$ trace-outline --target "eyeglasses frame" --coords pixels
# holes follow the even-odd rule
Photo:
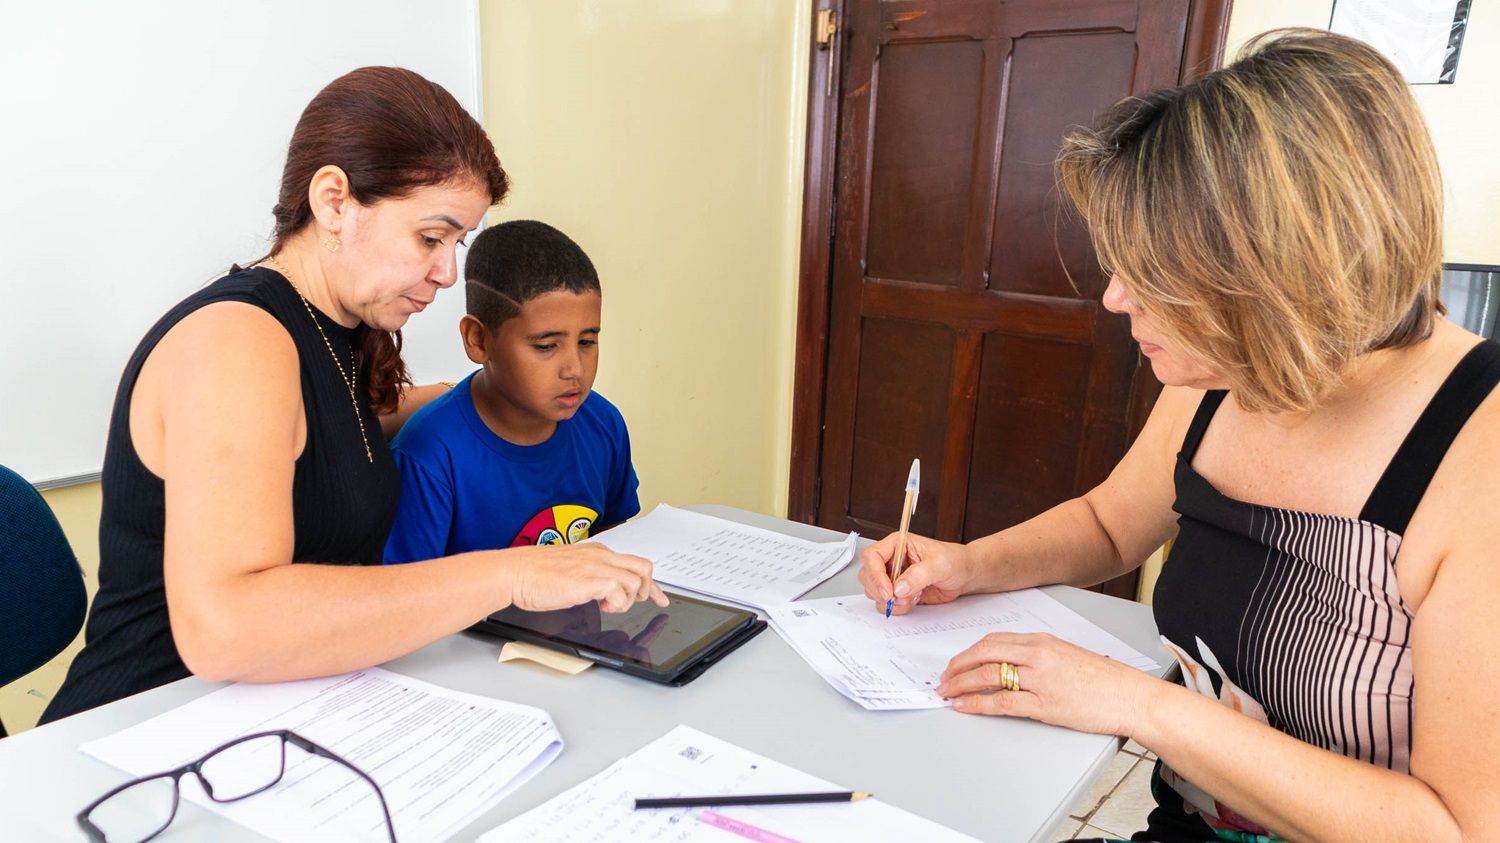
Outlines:
[[[337,762],[350,770],[370,784],[380,803],[390,843],[397,843],[394,827],[388,805],[378,784],[360,768],[332,751],[290,730],[281,729],[260,732],[239,736],[205,753],[197,759],[178,768],[137,778],[116,787],[95,800],[77,814],[76,819],[91,843],[108,843],[103,831],[93,824],[89,817],[92,811],[113,797],[130,788],[154,779],[171,778],[174,784],[172,810],[165,823],[156,831],[137,843],[144,843],[155,838],[172,825],[180,800],[180,778],[190,772],[196,777],[205,794],[215,803],[228,804],[248,798],[270,789],[282,780],[286,771],[285,746],[290,743],[310,754]],[[258,789],[223,800],[215,798],[211,784],[201,773],[202,765],[214,756],[239,744],[268,737],[278,737],[282,739],[279,749],[282,756],[280,770],[275,779]]]

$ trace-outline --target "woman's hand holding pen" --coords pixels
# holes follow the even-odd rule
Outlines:
[[[861,551],[859,579],[867,597],[875,601],[877,611],[885,614],[887,602],[894,599],[893,614],[904,614],[918,603],[934,604],[948,602],[966,592],[971,576],[973,552],[966,545],[939,541],[914,534],[906,535],[905,554],[906,558],[898,582],[893,586],[890,573],[899,538],[896,532]]]

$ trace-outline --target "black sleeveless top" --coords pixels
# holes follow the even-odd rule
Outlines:
[[[350,372],[354,329],[344,328],[318,310],[316,326],[298,294],[282,276],[266,268],[250,268],[223,277],[175,306],[148,332],[126,365],[113,406],[102,474],[99,589],[88,616],[85,647],[73,661],[63,685],[40,719],[47,722],[189,676],[178,654],[170,629],[163,580],[164,482],[142,464],[132,444],[129,425],[131,398],[140,369],[161,338],[182,319],[205,305],[226,301],[250,303],[272,314],[290,334],[297,349],[307,431],[306,446],[296,462],[292,490],[295,562],[378,565],[394,517],[399,493],[399,476],[362,384],[355,391],[374,464],[367,456],[347,387],[323,337]]]
[[[1450,373],[1394,455],[1356,519],[1254,505],[1223,495],[1192,468],[1192,459],[1225,393],[1207,392],[1190,426],[1174,469],[1179,531],[1155,588],[1154,613],[1165,646],[1176,655],[1187,686],[1312,745],[1403,773],[1409,772],[1413,694],[1410,639],[1413,616],[1399,592],[1396,570],[1403,533],[1456,435],[1500,380],[1500,345],[1488,340],[1475,346]],[[1135,839],[1171,843],[1220,839],[1212,829],[1236,832],[1245,841],[1275,840],[1272,835],[1159,763],[1153,789],[1160,807],[1151,814],[1151,827]]]

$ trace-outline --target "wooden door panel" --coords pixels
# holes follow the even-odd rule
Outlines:
[[[967,508],[960,537],[966,541],[1003,529],[1033,516],[1102,482],[1125,450],[1131,430],[1132,379],[1136,369],[1134,349],[1129,346],[1128,324],[1111,319],[1096,324],[1095,342],[1079,343],[1062,339],[997,332],[986,335],[984,358],[979,380],[970,476],[967,481]]]
[[[1018,37],[1032,32],[1089,29],[1133,31],[1137,28],[1139,0],[920,0],[913,2],[882,0],[877,9],[868,8],[874,3],[854,3],[846,7],[851,15],[864,11],[878,15],[878,26],[886,32],[897,33],[904,38],[939,38],[977,35],[981,37],[1004,33],[1011,37]],[[868,17],[854,23],[868,22]]]
[[[1087,32],[1025,36],[1015,41],[1007,88],[1006,125],[1026,127],[1024,131],[1007,132],[1002,141],[989,282],[992,289],[1097,301],[1104,287],[1087,233],[1066,206],[1056,184],[1053,165],[1061,138],[1076,126],[1090,126],[1098,113],[1129,93],[1136,48],[1133,32]]]
[[[867,272],[869,276],[950,285],[958,285],[974,174],[973,161],[979,113],[980,74],[984,59],[982,45],[971,40],[900,44],[882,52],[873,108],[881,118],[874,123],[869,190]]]
[[[1014,37],[1038,33],[1086,30],[1116,30],[1131,32],[1136,31],[1141,6],[1146,4],[1137,0],[1026,0],[1018,2],[1001,3],[1006,31]]]
[[[1059,376],[1059,372],[1087,372],[1093,355],[1089,345],[1044,338],[993,333],[985,336],[983,364],[979,380],[973,451],[963,535],[967,541],[1027,519],[1074,494],[1085,426],[1083,410],[1089,389],[1086,379]]]
[[[865,314],[936,323],[960,330],[983,332],[1002,332],[1060,337],[1076,342],[1091,343],[1095,329],[1093,317],[1098,305],[1094,302],[1025,295],[1001,295],[988,291],[956,291],[940,296],[914,296],[911,285],[869,278],[863,286],[863,310]]]
[[[848,518],[861,533],[899,522],[904,486],[912,458],[920,456],[929,473],[939,469],[948,426],[950,374],[954,355],[954,332],[939,325],[894,318],[867,318],[863,325],[849,490]],[[924,490],[911,528],[930,535],[937,527],[936,513],[944,491],[933,483]]]

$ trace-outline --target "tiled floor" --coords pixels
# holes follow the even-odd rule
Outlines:
[[[1147,816],[1154,805],[1150,790],[1150,778],[1156,756],[1130,740],[1113,760],[1102,776],[1096,781],[1092,790],[1082,798],[1070,813],[1070,818],[1053,834],[1052,841],[1098,837],[1128,840],[1130,835],[1144,828]]]

